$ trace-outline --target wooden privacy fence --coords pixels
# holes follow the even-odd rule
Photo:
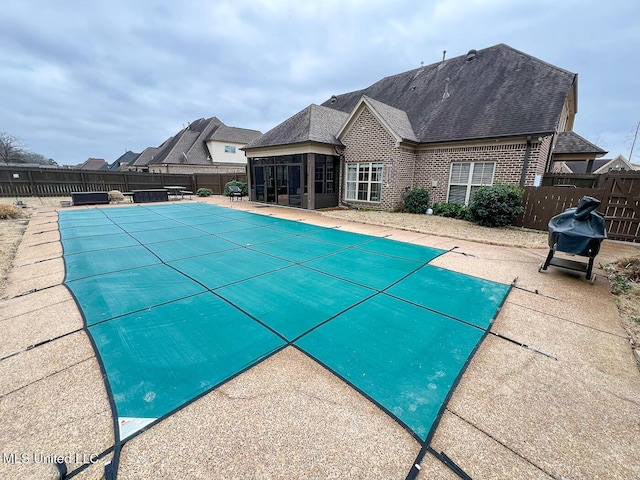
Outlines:
[[[599,210],[604,213],[607,226],[607,230],[609,238],[633,242],[640,242],[640,172],[632,173],[620,173],[607,175],[602,203]]]
[[[198,188],[210,188],[214,194],[222,194],[226,183],[233,180],[246,182],[246,174],[199,173],[189,174],[89,171],[66,169],[59,169],[0,166],[0,195],[5,197],[14,196],[18,197],[39,196],[58,196],[65,197],[77,192],[85,192],[119,190],[123,192],[138,190],[156,189],[174,185],[184,186],[188,190],[196,192]]]
[[[620,172],[604,175],[599,184],[605,188],[575,188],[564,186],[525,187],[524,196],[524,211],[515,222],[516,226],[547,231],[550,218],[569,208],[577,206],[580,199],[586,196],[597,198],[603,202],[597,210],[605,216],[608,238],[618,240],[640,243],[640,172]]]

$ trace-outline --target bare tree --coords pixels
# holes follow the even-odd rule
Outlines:
[[[17,138],[5,132],[0,132],[0,160],[8,166],[9,162],[19,160],[24,153],[24,144]]]
[[[24,147],[22,142],[15,137],[5,132],[0,132],[0,159],[4,162],[6,166],[9,166],[9,162],[15,160],[19,160],[24,152]],[[10,191],[14,192],[14,187],[11,172],[6,171],[9,181],[9,185]],[[16,202],[18,199],[16,191]]]

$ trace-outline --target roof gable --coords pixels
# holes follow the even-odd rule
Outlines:
[[[346,132],[350,129],[353,123],[363,110],[364,108],[368,108],[382,126],[395,138],[396,142],[406,141],[419,142],[414,132],[410,121],[406,112],[395,108],[383,103],[363,95],[349,117],[345,124],[337,134],[337,138],[341,139]]]
[[[577,75],[551,65],[503,44],[476,51],[472,61],[465,55],[382,79],[365,89],[333,97],[321,105],[345,112],[352,112],[363,95],[406,113],[417,140],[423,143],[555,132],[567,95],[576,84]]]
[[[607,159],[603,159],[604,164],[593,172],[597,174],[605,173],[609,171],[616,170],[633,171],[638,170],[637,166],[632,164],[622,155],[618,155],[614,158],[609,160]]]

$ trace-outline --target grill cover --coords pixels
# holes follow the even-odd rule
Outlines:
[[[581,256],[594,256],[598,253],[601,241],[607,237],[603,216],[594,210],[602,203],[596,198],[585,196],[580,201],[577,207],[569,208],[562,213],[553,217],[549,222],[549,246],[563,252]]]

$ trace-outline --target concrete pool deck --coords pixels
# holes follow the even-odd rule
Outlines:
[[[442,452],[472,478],[640,478],[640,376],[605,278],[599,278],[595,285],[555,268],[539,274],[536,266],[546,258],[546,250],[496,246],[341,220],[302,210],[273,207],[211,196],[199,201],[443,249],[458,248],[433,260],[432,265],[508,284],[518,278],[491,330],[477,352],[451,398],[423,460],[417,479],[458,478],[439,458]],[[421,448],[414,437],[364,397],[294,348],[288,348],[190,404],[125,444],[120,454],[118,478],[406,478]],[[0,473],[5,478],[58,478],[53,455],[64,455],[70,473],[89,460],[96,462],[73,477],[83,479],[102,478],[114,443],[111,411],[98,364],[75,303],[64,284],[64,266],[55,209],[43,207],[35,210],[18,250],[0,306],[0,412],[2,416]],[[636,245],[605,241],[596,264],[639,253]]]

